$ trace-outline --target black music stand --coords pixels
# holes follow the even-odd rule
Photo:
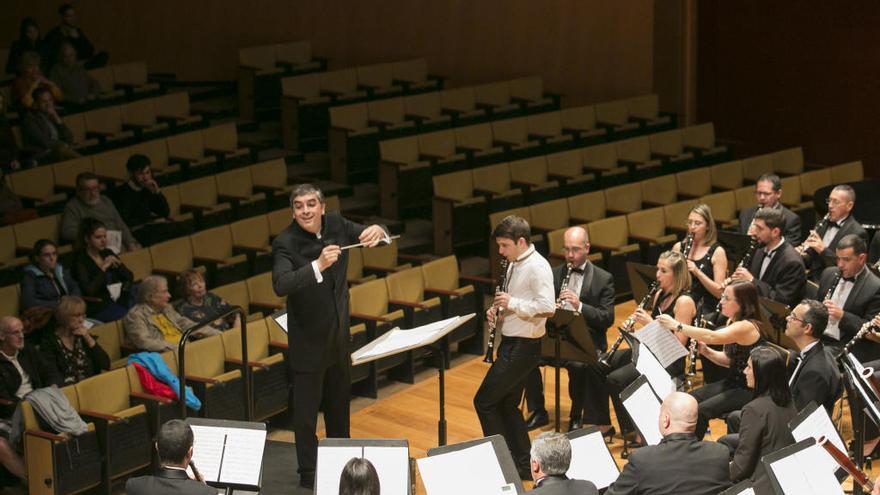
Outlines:
[[[791,310],[787,305],[764,297],[759,297],[759,303],[762,313],[762,323],[768,331],[771,341],[776,344],[789,349],[797,348],[793,341],[784,334],[786,323],[786,318]]]
[[[657,269],[656,266],[641,263],[627,262],[627,273],[632,290],[634,300],[639,301],[648,293],[650,285],[655,281]]]
[[[858,469],[862,469],[864,464],[864,426],[866,417],[871,419],[876,425],[880,425],[880,403],[871,386],[861,375],[862,365],[855,356],[848,352],[844,352],[837,358],[842,367],[846,387],[850,402],[850,408],[854,416],[852,425],[854,437],[853,443],[854,461]],[[862,487],[857,483],[853,484],[853,495],[862,495]]]
[[[587,365],[595,365],[598,357],[589,331],[583,318],[573,311],[559,308],[547,322],[546,329],[550,339],[542,339],[542,360],[550,362],[554,368],[555,376],[555,431],[560,432],[560,412],[561,406],[560,383],[561,367],[572,362],[583,363]]]
[[[718,230],[718,242],[725,250],[729,266],[735,266],[747,252],[752,238],[748,235],[737,232],[724,230]]]

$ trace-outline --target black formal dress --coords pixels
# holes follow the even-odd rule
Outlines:
[[[160,467],[155,474],[131,478],[126,483],[124,492],[128,495],[217,495],[218,489],[197,481],[190,479],[185,471]]]
[[[776,204],[782,213],[785,221],[783,232],[783,236],[787,241],[793,245],[799,245],[802,239],[801,228],[801,221],[798,215],[780,203]],[[739,217],[739,225],[740,233],[746,234],[758,208],[757,205],[741,210]]]
[[[812,281],[818,280],[819,276],[826,267],[832,267],[836,265],[836,247],[839,241],[846,235],[853,234],[860,236],[867,242],[868,238],[867,233],[860,223],[851,215],[841,221],[835,226],[828,224],[817,230],[818,237],[823,238],[828,229],[837,228],[837,232],[822,252],[818,253],[811,249],[807,250],[807,257],[806,266],[810,268]]]
[[[749,268],[750,273],[754,276],[754,283],[759,295],[792,307],[800,301],[803,297],[806,284],[806,275],[803,261],[801,257],[790,243],[785,241],[773,251],[767,268],[762,276],[760,275],[763,262],[767,254],[766,248],[759,248],[755,255]]]
[[[796,409],[801,410],[811,402],[824,407],[831,414],[835,403],[842,391],[842,383],[838,367],[829,359],[821,342],[817,343],[803,354],[799,353],[792,363],[793,369],[789,381],[791,391]]]
[[[587,261],[583,268],[582,281],[580,287],[579,298],[582,304],[580,311],[598,353],[604,352],[607,347],[606,331],[614,322],[614,291],[613,278],[610,273]],[[581,420],[586,424],[609,425],[611,422],[608,405],[609,394],[605,383],[604,376],[596,366],[579,363],[570,363],[567,367],[569,375],[569,395],[572,402],[570,415],[572,420]],[[536,368],[528,377],[525,391],[529,411],[536,412],[546,410],[540,371]],[[557,296],[560,291],[561,283],[567,274],[566,265],[561,265],[553,269],[554,287]]]
[[[864,323],[870,320],[880,312],[880,278],[866,268],[855,276],[852,287],[842,308],[844,312],[838,324],[840,332],[840,340],[834,343],[829,335],[823,335],[823,341],[839,346],[844,345],[852,339]],[[880,345],[869,340],[863,339],[852,348],[853,354],[862,362],[880,359]],[[820,278],[818,294],[819,298],[823,299],[837,288],[831,286],[840,271],[837,267],[829,267],[824,270]],[[838,284],[845,281],[841,280]]]
[[[598,495],[598,491],[596,487],[592,482],[584,480],[569,479],[564,475],[550,475],[537,481],[534,488],[529,493],[544,495]]]
[[[785,406],[778,406],[769,395],[763,395],[750,401],[742,410],[742,419],[740,423],[739,442],[730,465],[730,478],[735,484],[747,478],[753,481],[756,495],[773,495],[773,490],[761,460],[764,456],[795,443],[787,424],[798,414],[793,402]]]
[[[305,231],[294,221],[274,239],[272,280],[275,294],[287,297],[287,319],[289,342],[288,358],[292,387],[291,403],[300,476],[304,480],[313,480],[317,454],[316,424],[319,406],[323,406],[327,437],[349,438],[350,367],[349,352],[349,298],[346,276],[348,251],[343,251],[336,262],[321,273],[322,280],[319,284],[312,265],[326,245],[335,244],[341,246],[356,243],[365,226],[349,221],[336,212],[324,214],[320,236]]]
[[[643,447],[632,452],[627,463],[617,480],[606,490],[605,495],[716,495],[731,485],[729,478],[729,456],[727,448],[717,443],[700,441],[691,433],[673,433],[664,437],[658,445]]]

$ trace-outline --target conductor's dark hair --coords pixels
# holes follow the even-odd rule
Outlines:
[[[772,230],[777,228],[781,231],[785,226],[785,220],[781,211],[773,208],[762,208],[755,213],[755,220],[762,220],[768,228]]]
[[[510,239],[517,243],[519,238],[523,238],[529,244],[531,237],[531,232],[529,223],[521,217],[514,215],[510,215],[502,219],[493,231],[492,238],[503,238]]]
[[[766,181],[771,182],[773,191],[776,192],[780,191],[782,187],[781,178],[776,174],[771,173],[761,174],[757,181],[758,182]]]
[[[836,247],[836,250],[841,250],[851,248],[856,255],[868,252],[867,251],[867,244],[863,238],[856,234],[849,234],[841,238]]]
[[[189,450],[193,444],[194,435],[190,426],[182,420],[174,419],[163,424],[160,429],[157,436],[157,449],[160,461],[163,463],[180,464],[184,461]]]
[[[324,205],[325,201],[323,192],[317,187],[311,184],[307,183],[296,185],[291,192],[290,197],[290,205],[293,206],[294,199],[300,196],[311,194],[316,194],[320,203]]]
[[[788,384],[785,362],[781,353],[775,349],[767,346],[758,346],[750,352],[751,365],[754,377],[754,399],[768,394],[778,407],[787,407],[792,401],[792,396]]]
[[[131,174],[142,170],[151,165],[151,161],[149,157],[143,154],[134,154],[130,156],[126,163],[126,167],[127,171]]]
[[[810,299],[803,299],[798,305],[807,305],[807,310],[803,316],[803,323],[811,325],[810,335],[817,339],[821,337],[825,330],[829,319],[829,314],[827,309],[824,304],[816,300]]]
[[[380,495],[380,483],[377,472],[371,462],[364,458],[351,458],[345,465],[341,474],[339,488],[339,495]]]

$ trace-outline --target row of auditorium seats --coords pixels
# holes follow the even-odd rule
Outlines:
[[[329,107],[392,97],[404,94],[411,95],[443,89],[443,80],[438,76],[429,74],[426,60],[422,58],[396,62],[370,65],[283,78],[281,82],[281,113],[282,135],[285,148],[299,151],[302,145],[321,145],[327,138],[327,132],[330,126]]]

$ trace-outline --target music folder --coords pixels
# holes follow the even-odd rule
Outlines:
[[[260,491],[263,455],[267,432],[265,423],[201,418],[187,418],[186,421],[192,429],[194,436],[192,462],[200,472],[208,485],[221,488],[230,488],[235,490]]]
[[[817,444],[815,438],[808,438],[763,457],[761,461],[764,465],[774,491],[778,495],[843,495],[844,492],[839,482],[832,472],[827,469],[827,459],[831,457],[822,447]]]
[[[427,457],[418,459],[417,464],[427,495],[462,495],[466,493],[478,493],[482,495],[502,495],[523,494],[524,490],[515,465],[504,438],[498,434],[488,437],[435,448],[428,450]]]
[[[408,444],[408,440],[384,439],[347,439],[331,438],[320,440],[318,448],[315,491],[316,495],[338,495],[340,479],[344,465],[353,458],[364,458],[370,461],[376,470],[379,478],[382,495],[412,495],[412,490]]]
[[[571,444],[571,457],[570,466],[566,474],[567,478],[585,480],[593,482],[600,491],[609,486],[619,477],[620,471],[598,427],[592,426],[587,428],[579,429],[566,434]]]
[[[621,401],[629,414],[633,422],[647,445],[657,445],[662,439],[659,429],[659,418],[661,402],[644,375],[641,375],[623,391],[620,396]]]
[[[474,312],[463,316],[456,316],[435,322],[411,329],[394,328],[375,339],[351,354],[352,366],[365,363],[432,344],[445,336],[476,316]]]

